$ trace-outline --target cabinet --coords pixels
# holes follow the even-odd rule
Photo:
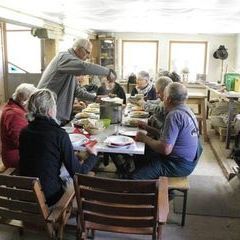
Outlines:
[[[114,62],[115,56],[115,39],[113,38],[99,38],[100,54],[99,60],[99,64],[106,67],[114,69],[115,61]]]
[[[91,41],[92,45],[93,46],[91,55],[90,60],[93,63],[99,64],[102,66],[103,66],[114,69],[115,67],[115,38],[111,37],[97,37],[96,39],[92,39]]]

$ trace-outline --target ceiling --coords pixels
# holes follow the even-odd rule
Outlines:
[[[7,19],[5,15],[7,10],[12,12],[9,18],[19,15],[20,21],[34,25],[39,25],[33,20],[44,20],[52,23],[63,24],[65,28],[77,30],[83,30],[109,32],[147,32],[170,33],[240,33],[240,1],[236,0],[139,0],[45,0],[35,1],[31,0],[0,0],[0,18]],[[23,15],[26,15],[26,21]]]

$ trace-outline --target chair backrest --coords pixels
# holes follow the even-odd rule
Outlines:
[[[48,208],[45,202],[45,198],[40,185],[38,178],[24,177],[20,176],[0,175],[0,215],[2,219],[9,220],[20,220],[26,223],[37,225],[41,225],[46,224],[45,220],[46,220],[49,214]]]
[[[75,191],[79,210],[81,224],[83,231],[87,228],[114,232],[144,234],[154,234],[156,230],[159,213],[158,202],[159,204],[159,190],[160,180],[127,180],[109,179],[94,177],[78,174],[76,174],[74,180]]]

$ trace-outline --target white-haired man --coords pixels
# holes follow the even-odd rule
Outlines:
[[[141,132],[137,132],[136,140],[143,142],[147,145],[146,157],[148,161],[144,160],[140,163],[139,161],[135,163],[140,165],[130,177],[134,179],[155,179],[161,176],[173,177],[189,175],[194,169],[202,150],[201,145],[199,141],[197,119],[190,109],[185,103],[187,98],[187,90],[185,86],[179,83],[171,83],[166,88],[164,92],[164,106],[167,113],[164,124],[162,136],[160,140],[155,140],[145,135]]]
[[[10,167],[15,168],[18,166],[19,158],[19,149],[18,151],[19,143],[19,135],[21,130],[26,126],[27,126],[28,122],[25,116],[26,112],[25,106],[27,101],[29,97],[36,89],[33,84],[22,83],[18,86],[12,96],[6,104],[3,109],[1,120],[1,130],[2,152],[2,160],[5,167]]]
[[[69,50],[64,52],[61,52],[56,56],[52,60],[44,71],[37,88],[47,88],[53,91],[57,94],[57,118],[63,124],[70,120],[74,98],[75,96],[81,100],[96,101],[97,97],[93,94],[89,93],[78,86],[74,77],[80,75],[101,75],[108,76],[108,78],[115,77],[111,73],[114,71],[96,64],[87,63],[85,61],[91,53],[92,49],[92,45],[90,41],[86,39],[77,39]]]

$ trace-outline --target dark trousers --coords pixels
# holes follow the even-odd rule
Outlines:
[[[160,176],[173,177],[181,177],[190,175],[194,169],[196,165],[201,154],[202,150],[200,142],[199,141],[199,145],[197,153],[195,159],[191,162],[181,158],[177,158],[169,156],[165,156],[160,154],[153,151],[149,148],[146,148],[144,158],[139,158],[135,159],[136,170],[130,175],[131,179],[156,179],[160,177]]]

